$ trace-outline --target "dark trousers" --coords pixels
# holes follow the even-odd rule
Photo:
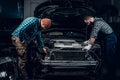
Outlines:
[[[104,80],[115,80],[115,76],[116,66],[117,63],[116,62],[117,55],[116,50],[117,39],[114,33],[110,33],[112,34],[105,35],[105,39],[104,43],[105,41],[104,46],[105,50],[104,48],[105,53],[103,55],[103,61],[104,65],[102,65],[106,67],[106,74],[107,72],[106,77],[106,79],[104,76]]]
[[[30,44],[20,41],[21,40],[17,37],[11,37],[13,45],[16,47],[18,58],[18,63],[20,78],[20,80],[29,80],[29,77],[32,78],[34,74],[33,75],[34,69],[35,67],[40,65],[41,64],[41,59],[37,51],[37,47],[36,47],[34,42],[28,43]],[[37,65],[38,63],[39,65]]]

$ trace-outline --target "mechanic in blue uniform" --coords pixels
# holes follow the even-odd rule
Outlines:
[[[115,34],[113,30],[110,26],[109,24],[108,24],[101,18],[96,17],[92,15],[86,14],[83,18],[85,23],[88,25],[94,24],[93,25],[92,31],[90,37],[88,41],[88,45],[83,48],[83,50],[86,49],[86,50],[90,50],[90,49],[94,43],[97,38],[99,32],[103,33],[104,35],[105,50],[104,57],[104,61],[107,66],[108,74],[109,79],[107,80],[114,80],[115,71],[116,63],[116,47],[117,39]]]
[[[31,49],[32,49],[33,52],[34,47],[33,49],[31,48],[30,47],[34,45],[30,43],[34,43],[35,42],[34,40],[38,41],[37,42],[37,44],[38,48],[42,48],[44,54],[45,52],[46,54],[46,48],[44,48],[44,45],[43,40],[41,34],[41,30],[49,28],[51,25],[51,19],[47,18],[42,18],[42,19],[34,17],[29,17],[22,21],[21,24],[13,31],[11,39],[12,39],[12,42],[15,47],[16,47],[18,58],[18,65],[20,72],[20,76],[21,80],[28,80],[28,74],[26,70],[27,68],[26,69],[26,64],[29,58],[28,59],[28,55],[31,55],[29,51]],[[37,57],[39,57],[38,55]]]

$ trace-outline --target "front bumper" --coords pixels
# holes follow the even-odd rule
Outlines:
[[[64,61],[60,60],[62,61],[58,60],[57,61],[51,60],[43,60],[42,64],[43,66],[42,72],[47,75],[85,75],[83,76],[88,75],[94,75],[97,71],[98,68],[100,64],[98,61],[69,61],[65,60],[67,61]]]

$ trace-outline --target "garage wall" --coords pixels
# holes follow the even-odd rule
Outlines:
[[[23,18],[23,11],[22,0],[11,0],[13,1],[9,0],[0,0],[0,18]]]
[[[24,0],[24,18],[31,17],[29,16],[34,16],[34,11],[37,6],[41,3],[48,1],[46,0]]]

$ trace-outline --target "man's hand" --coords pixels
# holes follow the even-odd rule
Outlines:
[[[89,44],[89,40],[87,40],[83,42],[83,45],[88,45]]]
[[[89,45],[83,47],[82,50],[87,50],[87,51],[91,49],[92,45],[91,44],[87,44]]]
[[[43,51],[46,55],[47,51],[46,48],[43,48]]]

